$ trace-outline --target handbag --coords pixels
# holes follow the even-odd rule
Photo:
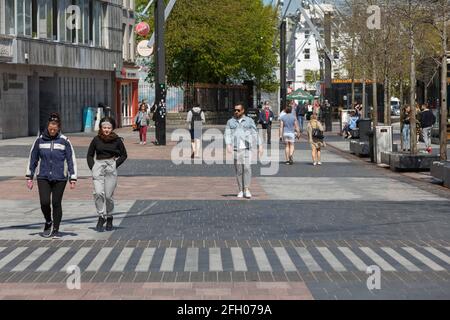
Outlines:
[[[322,131],[318,128],[314,128],[312,131],[312,135],[313,139],[323,140],[324,138],[323,131]]]

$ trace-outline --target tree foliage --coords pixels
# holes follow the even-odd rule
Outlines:
[[[181,85],[187,83],[201,82],[206,83],[237,83],[247,80],[254,80],[264,88],[271,88],[275,80],[274,71],[277,65],[277,56],[272,46],[277,28],[276,15],[272,7],[265,5],[262,0],[222,0],[218,1],[202,0],[178,0],[166,24],[167,81],[172,85]],[[139,0],[137,8],[142,9],[148,1],[144,0]],[[153,27],[152,13],[144,19]]]

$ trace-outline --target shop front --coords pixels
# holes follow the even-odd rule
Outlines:
[[[123,67],[121,71],[117,73],[116,78],[116,82],[117,94],[116,98],[117,104],[117,110],[116,110],[118,126],[121,127],[131,126],[134,118],[138,111],[139,102],[138,99],[138,90],[139,78],[138,73],[139,69],[130,67]]]

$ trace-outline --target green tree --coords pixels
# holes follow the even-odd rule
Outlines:
[[[201,0],[178,0],[167,22],[166,29],[167,78],[170,85],[183,85],[196,82],[213,83],[235,83],[247,80],[254,80],[258,86],[264,89],[275,89],[275,69],[277,65],[277,56],[271,45],[277,29],[277,21],[272,7],[265,5],[262,0],[223,0],[219,1]],[[147,0],[138,0],[137,5],[138,12],[145,7]],[[151,11],[147,17],[140,17],[153,26]],[[153,64],[148,61],[149,67]]]

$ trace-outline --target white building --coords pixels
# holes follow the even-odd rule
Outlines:
[[[324,63],[320,56],[321,46],[313,31],[308,24],[305,16],[301,14],[300,21],[296,28],[296,20],[298,16],[291,16],[288,20],[288,45],[290,44],[288,51],[288,82],[291,88],[295,90],[299,88],[315,93],[317,84],[321,79],[321,63]],[[338,41],[342,36],[336,29],[336,23],[332,23],[332,45],[329,49],[333,55],[332,70],[332,79],[339,79],[347,77],[347,73],[343,66],[343,58],[342,54],[338,49]],[[326,4],[312,5],[304,9],[319,32],[323,40],[324,38],[324,29],[323,24],[325,12],[335,13],[334,5]],[[295,37],[292,36],[295,30]]]

